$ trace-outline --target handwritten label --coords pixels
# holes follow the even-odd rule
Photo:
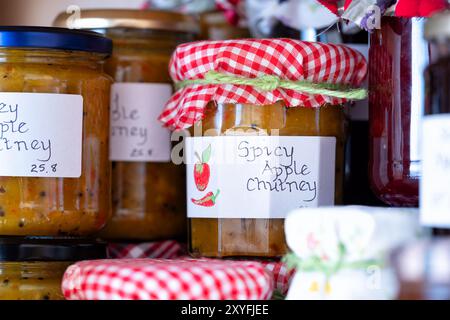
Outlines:
[[[422,139],[423,143],[422,148],[422,176],[420,188],[420,195],[421,217],[422,224],[435,227],[446,227],[450,228],[450,129],[450,114],[437,115],[425,116],[422,127]]]
[[[188,217],[195,218],[284,218],[290,211],[299,208],[333,205],[335,194],[335,175],[336,139],[332,137],[285,137],[263,136],[228,136],[226,137],[204,137],[186,138],[186,149],[188,198]]]
[[[133,83],[119,83],[113,85],[111,101],[111,141],[110,160],[115,161],[138,162],[169,162],[171,153],[170,131],[162,126],[162,124],[158,121],[158,117],[166,102],[169,100],[172,93],[171,85],[163,84]]]
[[[76,178],[81,177],[83,109],[83,98],[79,95],[28,93],[6,93],[2,92],[0,98],[0,176],[35,177],[55,177]]]

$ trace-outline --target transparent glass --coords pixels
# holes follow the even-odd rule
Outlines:
[[[186,235],[185,169],[181,166],[177,166],[171,163],[141,162],[113,162],[113,215],[106,228],[101,234],[102,238],[120,240],[157,240],[178,238],[183,239]],[[172,83],[168,71],[170,57],[178,44],[193,40],[193,36],[186,33],[169,32],[133,29],[118,29],[103,31],[113,39],[114,47],[113,56],[107,61],[106,70],[117,82],[126,83]]]
[[[65,271],[70,265],[70,262],[0,262],[0,300],[65,300],[61,288],[62,279]]]
[[[0,92],[52,93],[59,94],[73,94],[82,95],[84,100],[82,174],[80,178],[41,178],[19,177],[0,177],[0,235],[29,236],[86,236],[96,233],[104,226],[110,215],[110,183],[111,173],[109,159],[109,106],[111,78],[103,72],[103,63],[105,56],[91,53],[51,50],[37,50],[0,48]]]
[[[428,115],[446,113],[450,113],[450,39],[433,40],[430,44],[433,54],[431,63],[427,68],[425,73],[426,79],[426,96],[425,113]]]
[[[404,206],[417,207],[419,196],[418,191],[421,167],[421,162],[419,146],[420,123],[423,115],[425,96],[423,71],[429,62],[430,55],[427,44],[423,37],[423,28],[426,19],[418,19],[387,17],[383,17],[381,23],[381,29],[373,31],[370,38],[369,63],[369,105],[370,139],[370,158],[369,162],[371,186],[376,195],[385,203],[392,206]]]
[[[335,204],[342,204],[343,192],[345,143],[347,127],[347,119],[343,107],[327,105],[317,108],[287,108],[280,102],[275,104],[263,106],[251,105],[216,104],[211,103],[206,107],[203,121],[196,123],[192,129],[193,132],[201,132],[210,136],[220,136],[235,135],[245,129],[246,135],[259,135],[262,131],[268,134],[277,133],[281,136],[312,136],[337,137],[336,157]],[[279,257],[287,253],[284,230],[284,219],[225,219],[195,218],[189,220],[190,253],[194,256],[221,257],[236,257],[240,256],[255,257]]]
[[[410,243],[393,251],[391,259],[399,285],[399,289],[398,300],[450,300],[450,279],[448,276],[450,273],[450,237],[437,237],[431,240],[424,240],[417,242]]]

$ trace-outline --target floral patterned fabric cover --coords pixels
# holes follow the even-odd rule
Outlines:
[[[289,266],[293,266],[297,269],[288,294],[288,299],[392,299],[396,297],[398,286],[396,280],[388,262],[391,250],[407,242],[416,240],[421,232],[417,209],[395,209],[359,207],[345,207],[301,209],[289,215],[285,223],[287,243],[293,252],[285,259]]]

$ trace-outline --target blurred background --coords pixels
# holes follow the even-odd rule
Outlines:
[[[0,25],[27,25],[50,26],[57,15],[59,13],[66,10],[71,5],[77,5],[83,8],[140,8],[147,2],[144,0],[13,0],[0,0]]]

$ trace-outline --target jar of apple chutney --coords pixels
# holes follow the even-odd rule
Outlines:
[[[63,300],[64,298],[61,286],[64,273],[69,266],[74,263],[83,260],[105,259],[107,257],[105,244],[97,242],[83,242],[67,239],[63,240],[59,240],[40,238],[22,238],[13,237],[9,238],[0,238],[0,300]]]
[[[106,70],[116,81],[112,88],[111,115],[111,149],[110,158],[113,163],[113,215],[107,226],[101,234],[102,238],[118,240],[157,240],[183,238],[186,234],[185,179],[184,166],[172,164],[170,131],[162,126],[157,118],[173,91],[168,69],[169,60],[177,45],[194,39],[198,26],[192,17],[181,14],[168,12],[132,10],[83,10],[80,18],[73,22],[73,27],[93,30],[104,34],[113,40],[113,54],[106,64]],[[56,20],[55,24],[64,25],[71,21],[69,16],[62,14]]]
[[[199,42],[179,46],[172,59],[170,67],[172,77],[179,90],[168,103],[160,119],[168,126],[176,130],[189,129],[184,154],[187,166],[187,184],[190,251],[193,256],[224,257],[250,256],[261,257],[279,257],[286,253],[284,230],[284,217],[295,208],[323,206],[342,203],[346,122],[344,104],[350,99],[363,99],[366,94],[365,90],[356,88],[364,79],[367,68],[364,56],[348,47],[283,39],[264,39]]]
[[[98,232],[106,223],[110,215],[110,185],[111,171],[108,157],[109,143],[109,103],[111,80],[103,71],[104,60],[111,54],[112,41],[96,33],[55,28],[21,27],[0,27],[0,236],[87,236]]]

